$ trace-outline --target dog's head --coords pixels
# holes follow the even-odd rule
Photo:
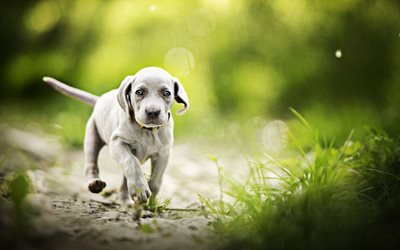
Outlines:
[[[141,127],[154,128],[159,127],[167,123],[170,117],[170,109],[174,100],[180,103],[184,104],[184,108],[176,112],[179,114],[184,114],[189,107],[189,103],[187,95],[183,87],[178,79],[174,78],[167,72],[161,68],[153,67],[149,67],[141,70],[132,76],[127,76],[122,82],[119,88],[118,95],[118,101],[130,121],[135,120]]]

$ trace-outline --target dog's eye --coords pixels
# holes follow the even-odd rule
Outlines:
[[[163,95],[167,97],[171,95],[171,92],[167,90],[163,92]]]
[[[135,93],[137,96],[143,96],[144,92],[143,90],[139,89],[140,90],[136,90]]]

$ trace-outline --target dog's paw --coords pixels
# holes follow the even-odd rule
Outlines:
[[[123,205],[133,205],[134,203],[128,191],[124,192],[125,191],[121,192],[121,193],[119,197],[120,203]]]
[[[89,190],[93,193],[99,193],[106,187],[106,183],[97,178],[95,179],[93,179],[88,182],[88,186]]]
[[[132,200],[137,201],[141,203],[147,203],[147,202],[150,198],[152,193],[151,192],[147,182],[143,177],[135,182],[130,182],[128,179],[128,185],[129,193],[132,199]]]

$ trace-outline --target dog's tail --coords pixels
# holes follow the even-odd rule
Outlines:
[[[98,100],[98,96],[96,96],[92,94],[76,88],[67,85],[53,78],[49,77],[43,77],[43,81],[48,84],[56,90],[65,95],[74,98],[92,106],[94,106],[97,100]]]

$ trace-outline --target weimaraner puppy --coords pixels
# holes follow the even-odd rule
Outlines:
[[[130,202],[137,200],[144,203],[148,201],[151,195],[156,196],[160,189],[164,172],[166,168],[173,143],[173,121],[170,110],[174,100],[185,105],[177,114],[183,114],[189,107],[188,97],[180,82],[163,69],[155,67],[149,67],[141,70],[134,75],[128,76],[123,80],[119,88],[108,92],[99,97],[78,89],[68,86],[57,80],[49,77],[44,77],[43,81],[47,83],[62,93],[82,101],[94,107],[93,112],[87,123],[84,142],[85,164],[85,177],[88,183],[89,190],[94,193],[100,193],[106,185],[99,177],[98,156],[101,149],[105,144],[109,145],[110,154],[122,167],[124,174],[120,197],[123,202]],[[151,159],[151,179],[147,182],[140,166],[148,159]]]

